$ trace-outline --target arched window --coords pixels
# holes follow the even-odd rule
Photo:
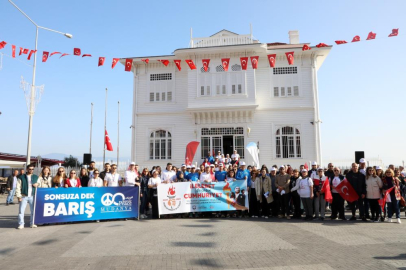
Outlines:
[[[301,158],[301,150],[300,133],[298,128],[287,126],[277,128],[276,134],[276,158]]]
[[[171,159],[172,148],[171,141],[172,143],[171,133],[167,131],[163,130],[159,130],[152,132],[150,135],[150,159]]]

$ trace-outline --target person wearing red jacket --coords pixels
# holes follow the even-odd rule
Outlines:
[[[74,187],[82,187],[80,179],[77,177],[76,172],[75,170],[71,170],[70,173],[69,178],[65,180],[65,188]]]

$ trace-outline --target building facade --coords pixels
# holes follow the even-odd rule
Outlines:
[[[184,163],[186,145],[192,141],[200,142],[193,162],[200,164],[207,152],[214,153],[218,151],[231,155],[235,148],[243,159],[249,163],[253,162],[244,148],[250,141],[258,144],[260,164],[274,165],[289,164],[295,167],[310,161],[322,162],[321,152],[317,78],[317,72],[332,47],[325,47],[302,51],[303,44],[299,43],[298,31],[289,31],[290,43],[261,43],[250,35],[239,35],[225,29],[213,35],[205,38],[191,38],[190,47],[175,50],[173,55],[134,57],[132,64],[133,79],[132,160],[143,166],[164,165],[168,162],[178,165]],[[259,56],[257,69],[253,69],[250,62],[246,70],[242,70],[240,57]],[[289,66],[285,53],[294,51],[294,64]],[[276,66],[271,68],[268,59],[268,54],[276,54]],[[228,71],[224,70],[221,58],[230,58]],[[191,70],[184,60],[192,59],[197,69]],[[210,59],[208,70],[203,69],[202,59]],[[173,60],[182,60],[180,72]],[[167,67],[159,60],[169,60]],[[147,57],[150,63],[144,62]]]

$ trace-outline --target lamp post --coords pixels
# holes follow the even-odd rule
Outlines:
[[[34,112],[35,102],[35,85],[36,69],[36,65],[37,53],[34,53],[33,74],[32,80],[30,97],[29,106],[29,126],[28,135],[27,150],[26,165],[30,165],[31,146],[32,126],[33,118],[35,111]],[[40,26],[37,24],[29,17],[15,4],[10,0],[8,1],[29,20],[35,25],[36,29],[35,47],[35,51],[37,51],[38,35],[38,29],[42,29],[61,34],[67,37],[68,38],[72,38],[73,36],[71,34],[65,33],[48,28]]]

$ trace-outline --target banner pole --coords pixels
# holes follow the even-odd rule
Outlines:
[[[104,147],[103,154],[103,167],[104,169],[105,162],[105,158],[106,142],[106,126],[107,110],[107,94],[108,90],[106,87],[105,103],[105,119],[104,132],[105,130],[104,137],[104,144],[103,149]]]
[[[35,195],[34,200],[34,207],[32,215],[33,215],[33,223],[35,226],[35,216],[36,204],[37,192],[38,186],[35,190],[35,192],[34,197]]]
[[[139,193],[139,197],[137,198],[139,198],[138,209],[138,221],[140,218],[140,205],[141,201],[140,192],[140,186],[138,186]]]

